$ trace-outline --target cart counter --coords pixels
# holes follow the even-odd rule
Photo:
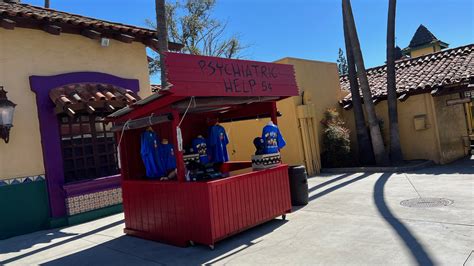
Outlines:
[[[186,246],[193,242],[213,246],[217,241],[287,213],[291,212],[291,206],[288,173],[288,165],[280,165],[269,169],[258,171],[253,171],[244,164],[235,163],[223,165],[223,170],[230,176],[226,178],[204,182],[150,181],[144,180],[124,180],[122,184],[126,227],[124,231],[127,234],[180,246]]]

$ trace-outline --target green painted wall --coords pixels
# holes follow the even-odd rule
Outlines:
[[[49,207],[45,180],[11,185],[0,186],[0,239],[4,239],[10,237],[49,228]]]
[[[49,206],[46,185],[46,181],[39,181],[17,184],[0,186],[0,240],[15,236],[29,233],[45,229],[69,226],[90,221],[114,214],[122,212],[123,208],[122,204],[115,205],[71,216],[54,219],[49,218]]]

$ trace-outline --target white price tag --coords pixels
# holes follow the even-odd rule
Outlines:
[[[178,150],[179,151],[181,152],[183,149],[183,142],[182,135],[180,127],[177,127],[176,130],[177,134],[177,138]]]

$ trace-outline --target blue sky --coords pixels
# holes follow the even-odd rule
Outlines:
[[[261,61],[272,61],[288,56],[323,61],[336,62],[338,49],[344,47],[342,27],[341,0],[217,0],[217,5],[214,11],[214,17],[227,22],[228,34],[239,34],[243,42],[251,46],[244,53],[246,58]],[[453,47],[474,43],[474,0],[397,0],[396,43],[402,48],[406,47],[417,28],[421,24],[425,25],[437,38],[448,43]],[[64,11],[134,25],[145,26],[145,18],[154,19],[154,0],[50,0],[52,8]],[[388,0],[352,0],[353,9],[366,66],[371,67],[383,64],[385,60],[386,25]],[[44,0],[25,0],[21,2],[42,6]],[[158,77],[152,77],[153,83],[158,81]]]

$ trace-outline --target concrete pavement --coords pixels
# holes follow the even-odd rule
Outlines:
[[[436,166],[405,174],[361,173],[317,176],[310,179],[310,204],[289,214],[286,221],[276,219],[218,243],[213,252],[204,246],[179,248],[123,235],[123,214],[119,214],[88,223],[66,228],[43,231],[0,241],[0,264],[25,265],[37,264],[52,265],[138,265],[179,264],[183,265],[212,264],[252,265],[259,264],[314,265],[318,264],[331,265],[414,265],[418,264],[463,265],[474,265],[474,158],[460,161],[448,166]],[[400,201],[420,197],[446,198],[454,201],[453,205],[433,208],[410,208],[401,206]]]

